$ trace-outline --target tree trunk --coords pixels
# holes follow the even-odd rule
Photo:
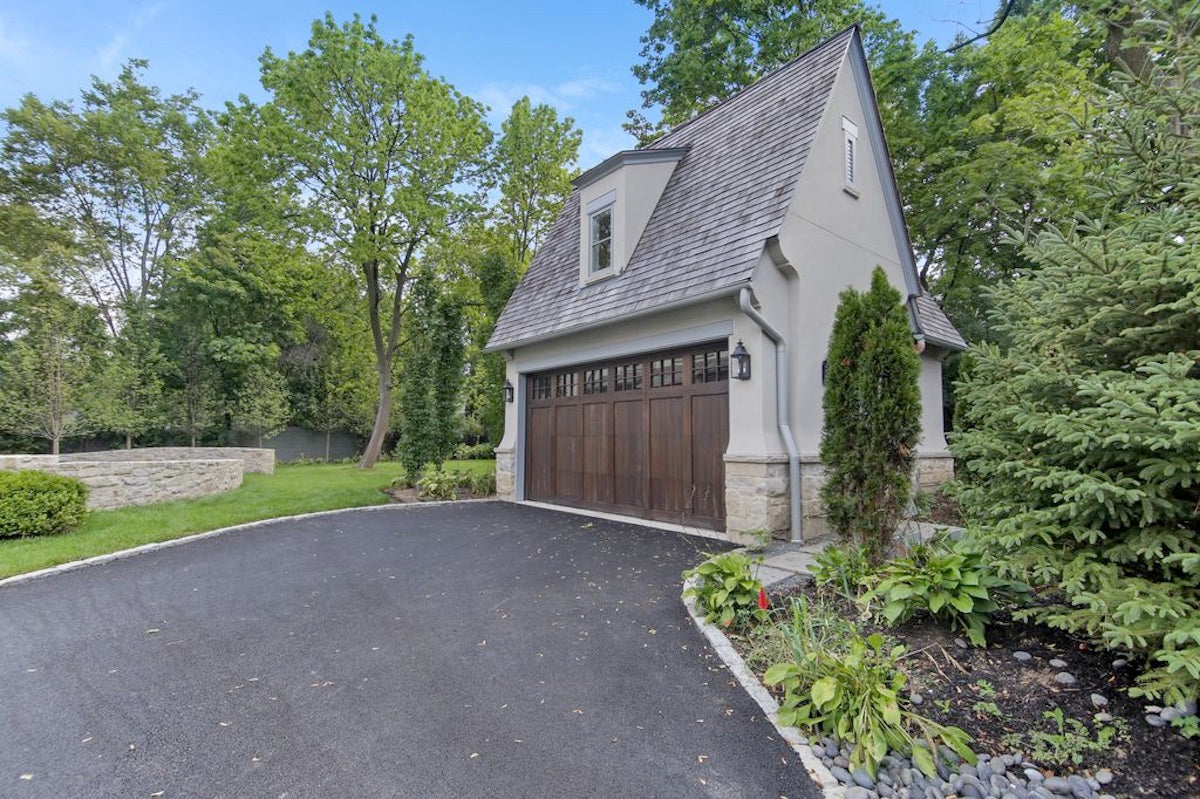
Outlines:
[[[125,447],[128,451],[132,449],[132,435],[128,431],[125,435]]]
[[[325,442],[324,463],[330,463],[331,445],[331,430],[325,430]]]
[[[51,443],[51,455],[58,455],[60,452],[60,442],[59,438],[55,437],[50,439]]]
[[[190,447],[195,449],[196,445],[196,433],[193,429],[189,434],[190,442]]]
[[[373,467],[381,455],[384,442],[390,424],[392,400],[392,391],[390,373],[390,362],[386,361],[379,364],[380,401],[371,435],[359,464],[359,468],[368,469]]]

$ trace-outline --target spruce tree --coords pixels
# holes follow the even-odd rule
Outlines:
[[[842,540],[863,546],[873,563],[887,556],[900,515],[909,497],[915,449],[920,433],[919,357],[914,348],[906,311],[898,292],[890,286],[882,269],[875,267],[869,292],[861,293],[850,287],[841,293],[829,346],[824,393],[824,422],[820,452],[827,476],[821,494],[827,521]]]
[[[1024,243],[1036,272],[994,292],[994,318],[1008,346],[980,346],[972,352],[958,394],[957,434],[951,443],[965,488],[959,497],[968,519],[1010,571],[1043,588],[1059,604],[1036,611],[1048,623],[1099,640],[1114,649],[1141,652],[1149,661],[1135,693],[1175,701],[1200,694],[1200,137],[1200,11],[1196,5],[1144,0],[1136,4],[1124,43],[1141,67],[1115,75],[1109,88],[1097,88],[1097,113],[1084,128],[1089,144],[1089,181],[1106,208],[1101,216],[1043,230]]]

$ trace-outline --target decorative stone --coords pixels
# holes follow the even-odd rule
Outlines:
[[[851,785],[854,783],[851,773],[841,766],[835,765],[830,770],[833,776],[840,782],[844,784]]]
[[[851,777],[854,783],[869,790],[876,788],[876,781],[872,779],[865,769],[860,768],[855,770],[851,773]]]
[[[1044,776],[1038,770],[1031,768],[1024,769],[1024,774],[1027,780],[1032,783],[1039,783],[1044,780]]]
[[[1167,727],[1168,721],[1157,714],[1152,713],[1145,716],[1146,723],[1153,727]]]
[[[834,764],[844,769],[849,770],[849,760],[847,756],[843,754],[840,754],[834,758]]]
[[[1056,674],[1053,680],[1060,685],[1065,686],[1074,686],[1077,682],[1076,678],[1068,672],[1063,671]]]
[[[1095,778],[1100,785],[1109,785],[1114,779],[1114,775],[1112,771],[1108,769],[1103,768],[1096,771],[1094,775]]]
[[[1158,714],[1161,718],[1168,722],[1172,721],[1181,715],[1180,711],[1174,707],[1166,707]]]
[[[1068,665],[1066,661],[1065,661],[1060,658],[1053,658],[1048,661],[1048,663],[1052,668],[1061,669],[1066,669]]]
[[[845,799],[871,799],[871,795],[870,791],[859,786],[854,786],[847,789],[845,793]]]
[[[910,695],[909,699],[912,704],[919,706],[924,702],[924,698],[922,694],[914,692]]]
[[[1032,655],[1025,651],[1013,651],[1012,655],[1015,660],[1021,663],[1029,663],[1032,659]]]
[[[1128,665],[1128,659],[1124,657],[1113,659],[1112,666],[1114,669],[1118,669],[1123,668]]]
[[[1188,699],[1178,702],[1175,706],[1180,712],[1182,716],[1192,716],[1197,715],[1198,709],[1198,703],[1196,699]]]
[[[1094,715],[1094,720],[1101,723],[1107,723],[1113,720],[1113,716],[1106,712],[1099,712]]]
[[[1094,707],[1099,708],[1103,708],[1108,706],[1109,700],[1104,696],[1098,693],[1092,693],[1090,698]]]
[[[1090,799],[1094,796],[1094,792],[1087,780],[1080,776],[1076,775],[1071,775],[1066,778],[1071,794],[1077,799]]]
[[[969,648],[968,642],[964,639],[960,637],[955,637],[954,642],[955,646],[961,649],[965,650]]]

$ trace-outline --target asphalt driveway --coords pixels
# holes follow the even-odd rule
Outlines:
[[[504,503],[490,502],[349,512],[237,532],[0,589],[0,797],[812,797],[818,795],[795,756],[706,646],[679,603],[680,570],[695,563],[713,541]]]

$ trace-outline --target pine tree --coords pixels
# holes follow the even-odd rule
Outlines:
[[[869,292],[860,293],[850,287],[841,293],[828,352],[824,399],[824,421],[820,453],[827,474],[821,495],[828,522],[841,539],[864,547],[872,560],[878,562],[886,556],[902,511],[909,497],[915,449],[920,431],[919,357],[914,348],[906,311],[881,268],[875,268]]]
[[[952,446],[964,485],[960,500],[973,525],[1012,572],[1047,590],[1060,604],[1037,613],[1050,624],[1100,640],[1112,648],[1143,653],[1149,661],[1136,693],[1173,701],[1200,693],[1200,138],[1200,8],[1145,0],[1135,6],[1124,47],[1139,53],[1139,69],[1114,76],[1110,89],[1097,89],[1098,112],[1088,125],[1090,180],[1106,211],[1098,218],[1045,229],[1024,243],[1026,254],[1038,268],[1027,277],[995,291],[995,321],[1009,345],[976,347],[959,388],[958,428]]]

